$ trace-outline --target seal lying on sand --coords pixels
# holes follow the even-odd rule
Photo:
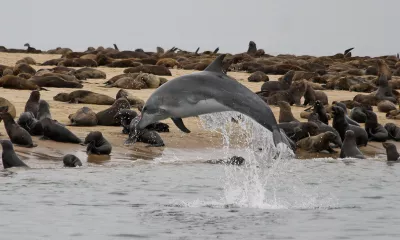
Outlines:
[[[80,159],[75,156],[71,154],[68,154],[63,157],[63,162],[65,167],[73,167],[82,166],[82,161],[81,163]]]
[[[95,104],[100,105],[112,105],[115,101],[115,99],[104,94],[96,93],[86,90],[77,90],[70,93],[59,93],[55,96],[52,98],[56,101],[75,103]]]
[[[226,111],[237,111],[248,116],[273,133],[274,144],[283,143],[295,150],[295,145],[278,126],[275,118],[270,108],[260,97],[238,82],[226,75],[223,71],[223,60],[226,55],[222,54],[213,61],[204,71],[194,73],[176,78],[167,82],[154,91],[147,101],[143,108],[141,118],[137,126],[138,130],[144,129],[147,125],[170,117],[178,128],[186,133],[190,132],[183,123],[182,118],[210,113]]]
[[[358,148],[356,142],[356,138],[354,132],[351,130],[347,130],[345,134],[345,139],[344,139],[340,154],[340,158],[356,158],[365,159],[364,155],[362,153]]]
[[[338,142],[337,137],[333,132],[328,131],[328,132],[321,133],[315,136],[311,136],[300,140],[296,143],[298,147],[307,151],[312,152],[318,152],[326,150],[330,153],[334,153],[335,151],[330,147],[330,143],[334,143],[336,145],[340,145],[342,141]]]
[[[391,143],[382,143],[382,146],[386,149],[387,161],[396,161],[400,160],[400,156],[395,145]]]
[[[102,133],[98,131],[93,131],[95,132],[90,132],[85,139],[84,144],[88,144],[87,147],[87,154],[91,154],[108,155],[111,153],[112,147],[110,143],[103,137]]]
[[[120,122],[113,117],[121,110],[124,109],[130,109],[130,105],[128,101],[124,98],[119,98],[121,99],[117,99],[111,107],[96,114],[98,121],[98,125],[109,126],[119,126]]]
[[[384,127],[387,130],[389,138],[394,140],[396,141],[400,141],[400,128],[393,123],[386,123]]]
[[[16,154],[14,150],[13,143],[8,140],[0,140],[0,143],[2,147],[2,161],[4,169],[14,167],[28,167]]]
[[[37,145],[33,143],[31,136],[28,132],[16,123],[12,117],[8,112],[0,112],[0,119],[3,119],[6,130],[7,133],[12,143],[25,147],[31,148],[32,147],[36,147]]]
[[[61,142],[77,143],[81,143],[81,140],[74,134],[69,130],[56,121],[49,118],[45,118],[40,121],[41,125],[42,123],[43,131],[43,135],[42,140],[50,139],[54,141]]]
[[[70,114],[68,118],[70,119],[72,127],[73,126],[96,126],[98,122],[98,120],[94,111],[87,107],[84,107],[80,109],[75,113],[74,114]]]

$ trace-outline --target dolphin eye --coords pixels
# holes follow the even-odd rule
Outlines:
[[[144,112],[148,109],[146,107],[143,107],[142,112]]]

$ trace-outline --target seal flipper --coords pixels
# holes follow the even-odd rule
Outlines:
[[[188,129],[186,127],[183,122],[181,118],[171,118],[175,125],[182,131],[186,133],[190,133],[191,131]]]

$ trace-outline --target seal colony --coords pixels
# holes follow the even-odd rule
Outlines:
[[[246,52],[235,54],[219,53],[219,48],[201,53],[199,49],[194,52],[182,50],[175,47],[165,51],[158,47],[156,52],[147,52],[140,49],[133,51],[123,51],[116,48],[90,48],[83,52],[75,52],[67,48],[49,49],[48,54],[60,54],[44,58],[40,53],[45,53],[28,45],[28,50],[17,50],[2,48],[3,53],[35,53],[12,62],[0,59],[0,119],[5,127],[0,130],[1,142],[7,157],[4,167],[25,166],[30,165],[22,162],[13,150],[22,147],[33,148],[54,140],[57,144],[74,143],[77,149],[84,145],[88,155],[112,155],[113,147],[119,144],[131,149],[142,143],[152,147],[169,147],[178,134],[184,139],[195,140],[198,129],[193,130],[193,117],[209,113],[225,111],[235,111],[251,118],[272,133],[275,145],[283,143],[292,149],[299,156],[303,151],[313,158],[321,153],[328,154],[323,156],[364,158],[369,154],[366,150],[370,144],[379,143],[382,155],[390,148],[390,161],[395,161],[396,141],[400,140],[398,99],[400,95],[396,89],[400,88],[400,63],[398,56],[364,57],[355,56],[353,47],[341,53],[322,57],[283,55],[271,56],[251,41]],[[82,166],[82,161],[72,154],[60,158],[66,167]],[[332,97],[332,92],[345,91],[347,97]],[[183,70],[194,70],[201,71],[189,74]],[[282,75],[277,82],[275,74]],[[111,67],[116,70],[109,76]]]

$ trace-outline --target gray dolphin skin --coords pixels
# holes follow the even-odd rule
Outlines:
[[[295,145],[278,126],[275,118],[269,106],[257,95],[243,85],[228,76],[224,73],[222,61],[226,55],[224,54],[218,57],[203,71],[181,76],[169,81],[158,88],[149,98],[142,109],[141,118],[137,126],[139,130],[154,122],[170,118],[181,131],[188,133],[190,132],[185,126],[181,118],[183,118],[218,112],[229,111],[236,111],[248,116],[272,132],[275,146],[279,143],[283,143],[295,151]]]

